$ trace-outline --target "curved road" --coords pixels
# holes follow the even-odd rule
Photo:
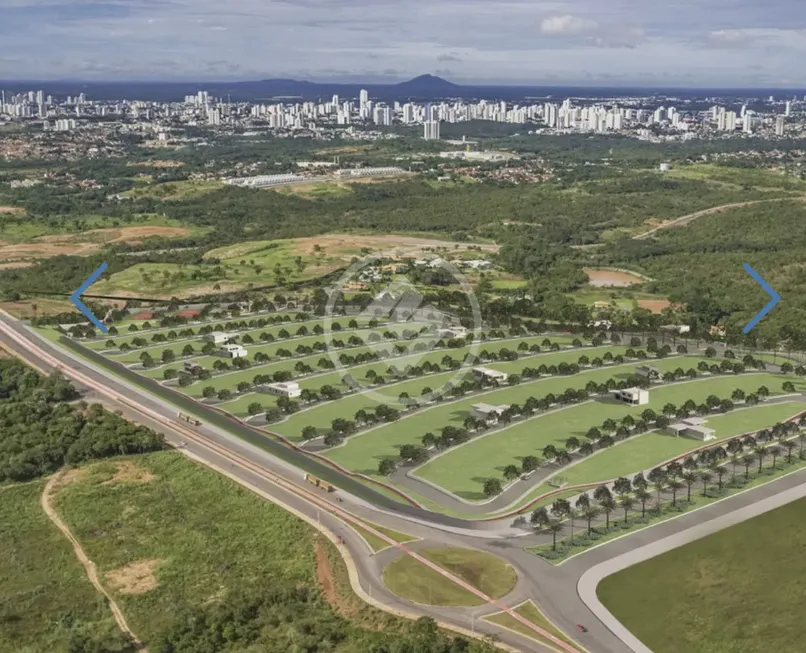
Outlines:
[[[430,615],[444,625],[460,631],[496,635],[502,643],[521,651],[549,651],[532,639],[483,621],[482,617],[505,610],[513,614],[510,607],[531,598],[553,623],[580,642],[578,647],[556,644],[557,648],[571,653],[586,650],[592,653],[635,653],[634,642],[591,599],[596,577],[608,569],[597,566],[614,558],[629,561],[630,552],[673,535],[679,544],[688,541],[684,531],[701,524],[704,531],[720,527],[717,518],[744,507],[784,493],[806,481],[806,469],[681,516],[606,543],[555,566],[525,550],[544,541],[539,535],[494,523],[489,531],[470,530],[462,520],[443,520],[438,515],[424,511],[401,512],[379,508],[355,496],[340,492],[341,500],[314,489],[302,480],[302,473],[296,467],[212,424],[190,428],[176,421],[176,407],[42,339],[22,323],[0,312],[0,343],[45,372],[58,366],[80,386],[120,411],[127,417],[164,433],[169,443],[187,442],[186,453],[286,507],[313,524],[341,538],[342,550],[352,567],[359,595],[391,611],[411,616]],[[443,608],[413,604],[391,593],[381,581],[384,566],[397,555],[414,555],[422,548],[439,545],[475,548],[498,555],[514,567],[520,579],[512,592],[499,602],[480,595],[483,605],[476,608]],[[419,537],[420,541],[406,545],[395,544],[377,554],[371,554],[362,538],[346,524],[357,517]],[[589,632],[577,634],[576,623],[585,624]]]

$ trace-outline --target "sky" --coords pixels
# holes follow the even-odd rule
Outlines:
[[[806,87],[806,0],[561,0],[544,2],[529,0],[0,0],[0,80],[252,80],[278,77],[342,82],[391,83],[430,72],[455,82],[544,85],[629,85],[701,87]]]

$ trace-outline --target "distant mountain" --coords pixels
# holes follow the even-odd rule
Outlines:
[[[425,102],[457,98],[468,100],[484,98],[518,102],[526,100],[530,102],[544,98],[554,101],[558,98],[642,97],[650,95],[657,97],[685,98],[741,98],[791,95],[798,91],[779,89],[693,89],[606,87],[479,85],[459,85],[433,75],[425,74],[406,81],[391,84],[316,82],[282,78],[236,82],[200,82],[188,81],[174,82],[134,81],[92,82],[80,80],[40,81],[33,80],[0,81],[0,89],[14,93],[40,89],[59,98],[84,92],[91,99],[111,101],[121,99],[163,101],[180,101],[186,96],[205,89],[212,96],[230,99],[234,101],[269,101],[275,98],[296,98],[308,101],[329,101],[333,95],[338,95],[342,100],[358,98],[360,91],[366,89],[372,99],[381,101],[406,100]]]
[[[393,88],[400,92],[427,93],[450,93],[462,90],[461,86],[436,76],[428,74],[424,74],[409,80],[394,85]]]

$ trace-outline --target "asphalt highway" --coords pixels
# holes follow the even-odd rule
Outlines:
[[[45,373],[58,367],[92,400],[102,401],[128,418],[163,433],[170,444],[181,447],[186,454],[227,475],[335,537],[355,575],[354,587],[363,598],[390,611],[409,616],[429,615],[442,624],[462,632],[495,635],[499,642],[517,650],[545,652],[549,649],[528,638],[484,621],[483,617],[503,610],[518,618],[511,607],[532,599],[553,623],[579,643],[575,648],[555,639],[555,649],[569,653],[635,653],[635,642],[595,600],[595,581],[604,568],[599,566],[614,558],[629,564],[631,552],[659,541],[680,545],[694,538],[687,531],[698,526],[697,537],[722,523],[718,518],[790,490],[806,481],[806,471],[798,472],[657,525],[636,532],[591,549],[556,566],[524,550],[539,542],[535,536],[502,523],[485,524],[483,531],[474,523],[450,519],[422,510],[397,510],[377,506],[363,498],[341,491],[332,496],[308,484],[297,467],[236,435],[233,430],[205,422],[200,428],[179,422],[175,405],[46,340],[19,321],[0,311],[0,344]],[[518,573],[518,583],[511,593],[497,602],[464,584],[483,604],[476,608],[444,608],[415,604],[393,594],[382,582],[383,568],[398,555],[410,555],[429,565],[416,551],[437,545],[484,549],[506,560]],[[377,531],[375,535],[390,542],[390,548],[373,555],[362,538],[346,524],[357,517],[421,538],[407,545],[397,545]],[[436,571],[461,585],[463,581],[436,567]],[[589,632],[578,633],[577,624],[584,624]],[[540,634],[551,639],[551,634],[540,630]]]

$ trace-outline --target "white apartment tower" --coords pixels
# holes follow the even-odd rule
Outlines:
[[[428,120],[423,122],[424,128],[424,140],[440,140],[440,124],[438,120]]]

